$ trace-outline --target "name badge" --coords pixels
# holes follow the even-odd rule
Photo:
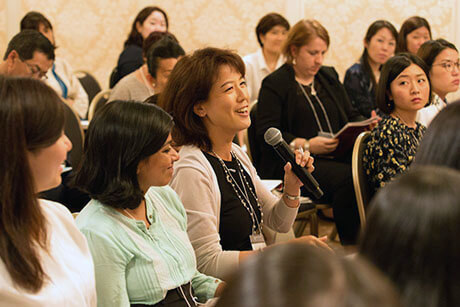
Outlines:
[[[266,247],[266,244],[262,233],[259,231],[260,232],[252,233],[250,236],[250,240],[252,247],[253,250],[258,250],[262,249]]]

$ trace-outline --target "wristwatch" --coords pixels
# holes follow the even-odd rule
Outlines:
[[[291,200],[296,201],[294,200],[299,200],[300,198],[300,192],[298,195],[294,196],[290,195],[285,192],[283,195],[288,199]]]

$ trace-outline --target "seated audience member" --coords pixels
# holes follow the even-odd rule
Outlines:
[[[460,306],[460,245],[458,241],[460,230],[460,172],[440,166],[416,166],[379,191],[370,206],[365,230],[360,245],[360,253],[391,279],[398,289],[404,306],[431,307]]]
[[[338,139],[325,137],[320,133],[336,133],[350,121],[359,121],[365,119],[351,104],[345,89],[338,79],[338,75],[334,68],[321,65],[329,46],[329,36],[327,31],[317,20],[301,20],[291,28],[283,49],[286,63],[264,79],[259,95],[256,117],[256,133],[261,145],[261,154],[259,172],[263,179],[283,179],[283,162],[271,146],[265,143],[263,136],[271,126],[281,130],[284,140],[294,148],[302,148],[315,156],[315,170],[313,174],[325,194],[321,201],[331,203],[338,232],[342,245],[355,245],[359,226],[359,218],[353,186],[351,168],[351,149],[343,155],[331,158],[331,154],[338,147]]]
[[[204,273],[222,278],[237,268],[240,262],[264,245],[262,233],[263,226],[267,225],[275,231],[286,232],[291,228],[298,210],[301,183],[293,173],[290,164],[285,164],[285,188],[282,198],[276,197],[264,187],[248,157],[238,145],[231,143],[236,133],[250,126],[248,91],[246,87],[244,62],[238,55],[230,51],[214,48],[205,48],[181,59],[176,66],[171,75],[164,91],[159,98],[159,105],[164,107],[166,111],[173,115],[175,124],[172,134],[175,143],[179,146],[183,146],[180,152],[181,158],[177,163],[171,185],[179,195],[187,212],[188,222],[188,234],[195,250],[199,270]],[[312,158],[306,153],[302,156],[298,151],[297,162],[308,167],[309,171],[313,171]],[[298,240],[328,248],[324,241],[309,235]]]
[[[417,121],[426,126],[427,127],[439,111],[447,105],[446,94],[458,91],[460,81],[460,71],[459,54],[457,48],[451,43],[443,39],[426,41],[419,49],[417,54],[427,65],[429,69],[429,75],[433,93],[432,104],[429,106],[420,110],[417,115]]]
[[[85,142],[84,162],[76,177],[76,184],[87,192],[93,198],[77,217],[77,225],[87,238],[95,265],[98,306],[187,306],[195,306],[194,293],[202,302],[218,294],[223,285],[218,279],[198,273],[195,256],[187,234],[186,214],[180,199],[168,185],[173,173],[173,164],[180,157],[171,146],[170,130],[173,124],[172,118],[157,106],[143,103],[133,102],[115,101],[103,107],[91,121]]]
[[[143,101],[147,98],[162,91],[172,70],[180,57],[186,54],[172,34],[161,32],[154,32],[145,40],[144,45],[146,63],[132,73],[124,77],[113,89],[110,95],[109,101],[120,100],[127,100]]]
[[[280,67],[284,62],[284,58],[281,53],[283,45],[290,27],[289,23],[282,15],[275,13],[270,13],[261,18],[256,27],[256,35],[260,48],[257,52],[248,55],[242,58],[246,66],[246,72],[245,77],[249,94],[249,99],[251,103],[257,100],[262,80],[269,74]]]
[[[304,245],[294,244],[287,244],[263,252],[244,263],[231,277],[216,306],[221,307],[276,307],[285,306],[308,307],[369,307],[394,307],[401,306],[397,292],[387,279],[379,272],[366,262],[359,258],[352,259],[340,258],[330,253]]]
[[[55,56],[54,50],[55,48],[45,36],[37,31],[33,30],[25,30],[15,35],[8,44],[2,63],[0,63],[0,75],[24,77],[29,77],[39,79],[47,78],[46,77],[48,70],[52,67]]]
[[[154,6],[148,6],[141,10],[137,15],[132,25],[130,33],[124,44],[124,48],[118,59],[115,75],[111,80],[110,88],[113,88],[117,82],[127,75],[135,71],[144,64],[143,49],[142,51],[143,41],[153,32],[166,32],[168,29],[168,18],[165,12],[161,8]]]
[[[69,106],[73,107],[81,119],[86,118],[88,107],[88,96],[78,79],[69,63],[60,57],[56,57],[52,67],[47,73],[45,82],[55,90]],[[36,30],[43,34],[56,47],[54,36],[53,28],[49,20],[39,12],[31,11],[24,16],[20,23],[21,31],[28,29]]]
[[[11,78],[0,76],[0,174],[0,305],[5,307],[68,306],[96,306],[96,296],[93,264],[88,246],[84,236],[79,231],[70,212],[61,204],[37,198],[37,193],[55,187],[61,183],[62,165],[72,145],[68,138],[63,134],[64,120],[64,111],[62,102],[55,92],[41,81],[25,78]]]
[[[414,165],[433,165],[444,166],[459,170],[460,170],[460,101],[455,102],[450,104],[438,113],[427,129],[424,135],[414,160]]]
[[[401,53],[388,60],[383,66],[377,92],[377,106],[383,114],[383,118],[372,131],[363,155],[363,162],[369,182],[375,190],[383,186],[397,175],[407,170],[415,155],[420,141],[427,128],[416,121],[417,112],[430,103],[431,91],[427,65],[419,58],[409,53]]]
[[[346,72],[344,80],[344,86],[350,98],[352,104],[364,117],[370,117],[373,110],[376,110],[375,95],[376,88],[379,80],[381,67],[390,57],[394,55],[398,33],[394,26],[389,22],[385,20],[377,20],[370,25],[364,39],[364,50],[359,62],[352,65]]]
[[[399,31],[396,51],[397,53],[406,52],[416,55],[421,45],[425,42],[432,39],[431,29],[429,23],[425,18],[417,16],[413,16],[404,21]]]

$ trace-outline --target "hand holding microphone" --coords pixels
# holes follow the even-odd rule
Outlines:
[[[279,155],[286,163],[289,162],[294,173],[307,189],[310,192],[317,198],[320,198],[323,194],[322,190],[320,189],[319,185],[312,175],[303,167],[297,163],[296,156],[292,151],[289,146],[283,139],[281,133],[278,129],[272,127],[267,130],[264,135],[264,138],[267,144],[271,145]],[[285,171],[289,171],[289,166],[285,166]],[[285,182],[285,188],[287,188],[288,182]]]

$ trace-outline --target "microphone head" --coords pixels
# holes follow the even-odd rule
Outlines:
[[[265,132],[264,137],[266,143],[272,146],[274,146],[280,143],[283,139],[282,140],[282,135],[280,131],[277,128],[271,127]]]

